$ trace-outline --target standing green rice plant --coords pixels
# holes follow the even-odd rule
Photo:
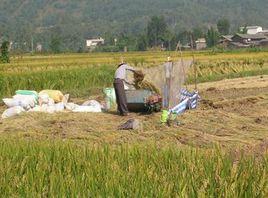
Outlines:
[[[53,142],[40,142],[24,140],[12,140],[0,140],[0,192],[3,197],[37,197],[41,196],[52,197],[58,196],[61,197],[142,197],[256,197],[265,197],[268,192],[268,178],[267,174],[268,168],[268,156],[264,154],[263,158],[256,159],[252,156],[243,156],[239,158],[234,158],[219,149],[209,150],[190,149],[182,150],[173,147],[160,149],[153,145],[142,145],[133,147],[127,146],[111,147],[107,145],[96,147],[91,147],[77,143],[59,141]]]

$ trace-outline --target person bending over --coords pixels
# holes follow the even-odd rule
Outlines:
[[[127,105],[127,100],[125,91],[124,87],[124,83],[132,85],[127,80],[127,71],[130,71],[134,73],[137,71],[134,68],[129,66],[125,63],[121,63],[118,67],[115,73],[114,81],[114,85],[116,96],[117,108],[119,113],[123,116],[128,116],[129,114],[128,108]]]

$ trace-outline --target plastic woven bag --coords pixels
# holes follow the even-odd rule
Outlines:
[[[61,91],[57,90],[44,90],[40,92],[39,95],[43,95],[47,94],[49,97],[50,98],[54,100],[56,104],[57,103],[62,102],[64,97],[64,96]]]
[[[16,93],[16,95],[27,95],[34,96],[36,101],[38,100],[38,93],[36,91],[28,90],[17,90]]]
[[[103,91],[105,95],[105,100],[107,109],[109,110],[112,106],[116,104],[116,98],[115,89],[113,88],[105,88]]]
[[[21,114],[22,112],[26,112],[25,111],[22,107],[18,106],[14,106],[16,107],[12,107],[3,112],[2,117],[1,115],[2,119],[4,119],[8,118]]]

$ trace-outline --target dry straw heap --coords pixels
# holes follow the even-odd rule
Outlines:
[[[146,80],[144,80],[145,76],[142,71],[136,71],[134,74],[134,87],[137,89],[146,89],[154,92],[158,94],[160,94],[160,92],[158,88],[152,83]]]

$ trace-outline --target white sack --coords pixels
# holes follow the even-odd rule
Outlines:
[[[2,115],[3,120],[4,119],[8,118],[21,114],[22,112],[26,112],[25,111],[21,106],[14,106],[16,107],[12,107],[8,109],[5,111],[4,112]]]
[[[76,108],[80,106],[79,105],[72,103],[67,103],[66,105],[65,103],[65,108],[70,111],[72,111]]]
[[[47,113],[51,113],[51,114],[56,112],[56,110],[55,106],[51,106],[45,105],[39,106],[39,105],[29,110],[29,112],[40,112]]]
[[[18,106],[21,106],[27,110],[30,108],[36,107],[35,106],[37,102],[35,96],[31,95],[16,95],[12,97],[14,98],[12,99],[14,99],[21,102],[21,105]]]
[[[60,112],[64,111],[65,106],[63,102],[59,103],[58,103],[53,106],[55,106],[55,110],[56,112]]]
[[[3,101],[4,102],[6,106],[10,108],[10,107],[19,106],[20,106],[20,101],[18,100],[16,100],[12,98],[4,98]]]

